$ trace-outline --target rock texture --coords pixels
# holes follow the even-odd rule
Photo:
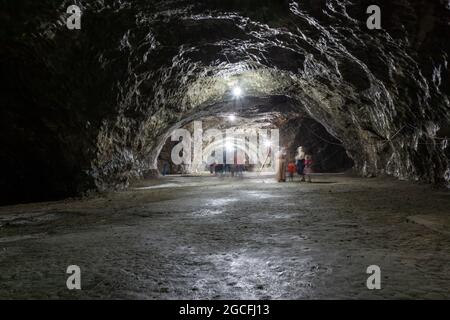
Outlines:
[[[79,194],[91,190],[104,190],[126,187],[129,181],[155,169],[158,155],[170,130],[200,115],[207,116],[218,110],[226,112],[232,100],[230,85],[239,84],[248,97],[286,96],[296,102],[296,106],[322,125],[344,145],[358,172],[365,176],[389,174],[402,178],[440,184],[450,180],[448,139],[450,128],[450,88],[448,58],[450,50],[450,4],[442,0],[341,1],[337,0],[273,1],[266,0],[150,1],[138,0],[44,1],[16,0],[0,4],[0,57],[2,86],[0,120],[0,153],[2,202],[50,199]],[[66,8],[75,2],[83,11],[81,30],[68,30],[65,25]],[[366,8],[377,3],[382,9],[382,30],[368,30]]]

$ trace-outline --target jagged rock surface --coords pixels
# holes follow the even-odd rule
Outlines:
[[[229,82],[240,83],[247,96],[262,97],[284,95],[297,102],[297,107],[319,122],[344,145],[358,172],[367,176],[387,173],[398,177],[437,183],[450,180],[448,139],[450,128],[450,88],[448,58],[450,50],[450,5],[444,0],[344,1],[336,0],[274,1],[264,0],[153,1],[135,0],[49,1],[16,0],[2,3],[0,16],[2,45],[0,49],[1,76],[2,80],[0,150],[2,202],[58,198],[91,190],[105,190],[125,187],[130,180],[156,168],[157,157],[170,129],[185,123],[200,113],[207,116],[231,99]],[[83,11],[81,31],[70,31],[65,27],[66,8],[75,2]],[[378,3],[382,9],[382,31],[366,29],[366,7]]]

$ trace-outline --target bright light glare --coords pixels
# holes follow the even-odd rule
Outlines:
[[[270,140],[266,140],[265,139],[264,144],[266,147],[270,147],[272,145]]]
[[[237,86],[233,88],[232,92],[235,97],[240,97],[242,94],[242,89],[238,86]]]
[[[232,122],[234,122],[236,120],[236,116],[234,114],[230,114],[228,117],[228,119]]]
[[[227,141],[225,145],[227,151],[232,151],[234,150],[234,146],[232,142],[228,141]]]

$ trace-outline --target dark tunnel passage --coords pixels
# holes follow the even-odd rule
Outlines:
[[[449,254],[450,250],[450,64],[450,2],[446,0],[43,0],[13,0],[0,2],[0,298],[250,299],[359,298],[450,298]],[[61,279],[69,263],[82,266],[83,290],[68,291]],[[366,288],[367,266],[381,266],[385,291]],[[381,17],[369,12],[380,7]]]

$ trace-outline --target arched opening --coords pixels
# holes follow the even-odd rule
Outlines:
[[[270,144],[270,130],[278,130],[275,145],[286,149],[288,161],[294,161],[296,149],[300,146],[304,146],[305,150],[314,156],[314,171],[324,173],[343,172],[352,168],[353,163],[347,154],[341,141],[329,133],[323,126],[308,115],[306,111],[297,107],[295,102],[285,96],[273,96],[265,98],[245,97],[238,102],[241,106],[239,108],[226,106],[215,110],[211,114],[206,115],[184,125],[183,129],[188,131],[191,139],[196,136],[196,130],[198,132],[203,153],[201,163],[192,164],[196,147],[192,143],[188,144],[191,149],[188,159],[188,165],[181,165],[173,162],[172,155],[173,149],[182,144],[176,135],[172,139],[171,134],[166,140],[158,157],[158,171],[163,174],[204,173],[213,170],[209,167],[208,158],[218,148],[224,153],[224,163],[228,153],[233,152],[232,161],[236,164],[235,158],[242,152],[245,159],[245,171],[257,171],[274,162],[273,153],[268,160],[264,154],[259,161],[252,161],[259,149],[264,149],[267,138]],[[211,142],[208,134],[204,135],[205,131],[214,130],[221,131],[221,139]],[[258,130],[263,136],[251,139],[252,135],[258,136]],[[193,123],[197,122],[197,128]]]

